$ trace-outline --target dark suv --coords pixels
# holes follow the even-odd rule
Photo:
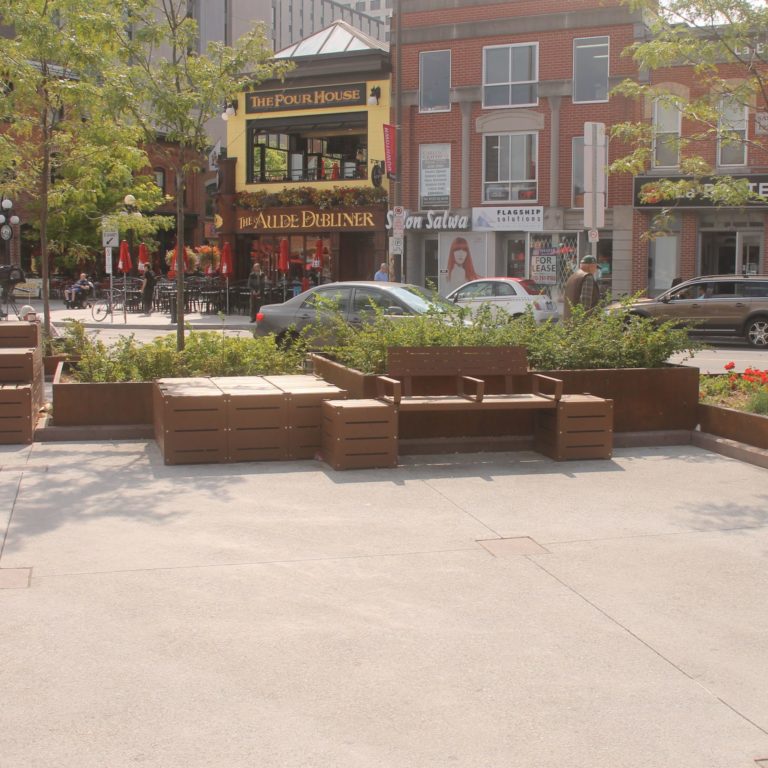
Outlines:
[[[630,313],[665,321],[670,320],[695,324],[695,333],[704,335],[743,336],[750,345],[756,347],[768,347],[768,275],[751,276],[729,275],[715,275],[698,277],[676,285],[654,299],[643,299],[629,306]]]

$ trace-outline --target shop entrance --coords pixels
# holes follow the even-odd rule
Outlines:
[[[701,275],[728,274],[759,274],[762,266],[762,232],[701,232]]]
[[[337,279],[341,281],[360,280],[372,280],[375,273],[379,266],[376,262],[373,234],[365,232],[342,233],[340,241],[339,275]]]

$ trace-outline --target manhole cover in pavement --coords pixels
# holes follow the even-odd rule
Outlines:
[[[0,569],[0,589],[20,589],[29,587],[31,578],[31,568],[10,568],[8,569]]]
[[[529,537],[516,537],[514,538],[506,538],[486,540],[480,540],[477,542],[496,557],[509,557],[522,555],[541,554],[547,554],[550,552]]]

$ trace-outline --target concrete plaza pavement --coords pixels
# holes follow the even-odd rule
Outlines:
[[[397,469],[336,473],[316,461],[166,467],[154,442],[93,442],[0,447],[0,689],[3,698],[0,759],[2,768],[122,768],[127,766],[253,768],[368,768],[753,768],[768,757],[768,621],[768,471],[690,446],[618,449],[612,461],[556,463],[531,452],[405,457]]]

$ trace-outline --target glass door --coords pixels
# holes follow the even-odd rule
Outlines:
[[[740,257],[738,267],[739,273],[743,274],[752,275],[759,274],[761,270],[762,259],[761,248],[763,237],[762,233],[738,233],[737,238],[738,238]]]

